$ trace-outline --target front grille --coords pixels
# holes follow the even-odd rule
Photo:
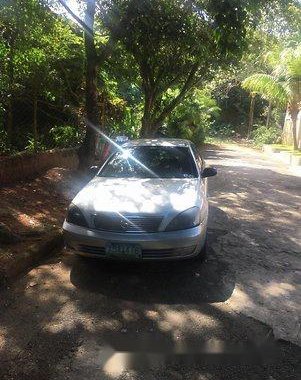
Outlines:
[[[178,248],[156,249],[142,249],[142,259],[159,259],[175,257],[185,257],[191,255],[195,249],[195,246],[191,246],[187,247]],[[100,256],[104,256],[106,255],[105,251],[105,247],[92,246],[80,244],[79,246],[79,250],[85,253],[98,255]]]
[[[177,248],[159,249],[156,250],[152,249],[143,249],[142,252],[142,257],[145,259],[155,259],[175,257],[185,257],[191,255],[195,249],[195,246],[190,246],[188,247]]]
[[[105,254],[105,247],[102,247],[92,246],[80,244],[79,246],[79,250],[85,253],[101,255],[104,256]]]
[[[96,229],[105,231],[116,232],[133,232],[138,233],[149,232],[157,232],[162,221],[163,217],[159,215],[143,214],[125,214],[121,215],[116,213],[103,213],[94,215],[94,225]]]

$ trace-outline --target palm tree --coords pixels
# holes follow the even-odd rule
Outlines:
[[[253,94],[258,94],[269,101],[269,106],[268,119],[270,114],[270,107],[274,104],[281,107],[287,104],[287,112],[291,119],[292,123],[292,133],[294,149],[298,149],[297,133],[297,120],[301,99],[301,43],[295,47],[285,49],[279,53],[270,55],[270,64],[272,65],[273,69],[271,74],[254,74],[244,80],[242,84],[242,87],[248,90]]]

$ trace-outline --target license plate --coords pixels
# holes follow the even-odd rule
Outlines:
[[[135,244],[115,243],[108,243],[106,246],[105,251],[106,249],[106,255],[109,257],[115,258],[126,259],[141,258],[141,248],[140,246]]]

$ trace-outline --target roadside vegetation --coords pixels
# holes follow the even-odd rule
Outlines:
[[[287,143],[298,149],[296,130],[301,98],[301,6],[298,0],[241,1],[237,2],[222,1],[134,0],[81,1],[53,0],[4,0],[0,9],[0,157],[26,150],[32,151],[79,146],[81,168],[87,167],[93,160],[98,130],[109,136],[124,134],[130,137],[162,135],[187,138],[200,145],[205,141],[244,139],[258,146],[265,144],[280,143],[286,112],[292,123],[292,133]]]

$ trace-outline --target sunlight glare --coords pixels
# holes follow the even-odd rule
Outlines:
[[[90,122],[88,122],[88,126],[95,130],[95,131],[103,137],[106,141],[124,154],[128,155],[128,158],[132,160],[139,165],[145,170],[149,173],[150,173],[152,177],[160,178],[159,177],[159,176],[151,170],[140,161],[131,154],[130,154],[128,150],[123,148],[114,141],[104,133],[97,127]]]

